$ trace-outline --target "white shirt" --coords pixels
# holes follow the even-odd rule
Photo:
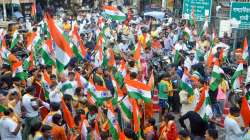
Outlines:
[[[185,43],[179,44],[181,43],[178,43],[174,46],[175,50],[181,51],[180,50],[188,51],[188,48],[187,48]]]
[[[68,80],[64,82],[60,87],[61,91],[64,86],[67,88],[63,91],[63,94],[71,95],[73,97],[75,92],[75,88],[76,89],[78,85],[76,81],[70,81]],[[70,85],[72,86],[69,86]]]
[[[241,140],[243,139],[243,135],[244,133],[245,132],[241,131],[240,127],[236,121],[232,119],[227,116],[225,119],[224,123],[225,133],[226,137],[225,135],[225,140]]]
[[[0,119],[0,131],[1,139],[4,140],[22,140],[21,133],[20,129],[17,135],[15,135],[13,133],[15,130],[18,124],[15,121],[8,117],[4,117]]]
[[[22,102],[26,112],[26,115],[24,116],[29,117],[34,117],[38,116],[38,111],[35,111],[32,106],[32,104],[33,104],[31,100],[34,98],[34,97],[28,94],[25,94],[22,99]]]
[[[61,91],[57,88],[55,89],[49,93],[49,96],[50,102],[54,102],[59,103],[61,102],[63,96],[62,92],[59,92]]]

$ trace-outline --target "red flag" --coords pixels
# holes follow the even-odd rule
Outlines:
[[[71,113],[65,103],[64,100],[62,100],[61,105],[63,113],[63,115],[64,119],[69,127],[70,128],[74,128],[75,127],[74,120]]]
[[[247,97],[242,97],[242,103],[240,112],[244,122],[245,127],[248,127],[250,123],[250,110],[247,99],[245,98]]]

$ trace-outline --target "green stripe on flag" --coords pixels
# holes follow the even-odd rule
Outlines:
[[[63,92],[67,90],[68,89],[72,89],[73,88],[72,84],[68,83],[66,84],[64,84],[61,88],[62,93]]]
[[[122,101],[120,104],[120,106],[122,110],[126,115],[128,119],[131,119],[132,117],[132,113],[126,106]]]
[[[183,90],[187,91],[189,95],[190,96],[194,94],[194,92],[192,88],[193,87],[191,87],[186,83],[182,81],[180,81],[180,88]]]

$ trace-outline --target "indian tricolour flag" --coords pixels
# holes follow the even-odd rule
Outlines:
[[[46,40],[42,46],[41,50],[41,54],[42,62],[45,66],[46,65],[50,66],[55,64],[54,59],[52,56],[52,40]]]
[[[142,99],[146,102],[151,102],[151,89],[150,89],[151,87],[139,81],[135,80],[125,79],[125,85],[128,92],[128,95],[133,98],[138,99]]]
[[[13,35],[10,49],[12,50],[17,44],[19,40],[19,34],[18,30],[16,30]]]
[[[47,19],[48,27],[50,31],[50,33],[54,42],[53,44],[54,54],[55,52],[56,63],[57,69],[59,73],[63,71],[65,67],[70,61],[70,59],[74,56],[73,52],[70,47],[70,45],[64,37],[60,31],[55,24],[53,20],[50,16],[47,16]]]
[[[207,34],[208,28],[208,17],[206,17],[206,19],[201,32],[200,32],[199,36],[202,37]]]
[[[112,6],[104,6],[103,9],[104,11],[102,12],[102,16],[106,17],[105,18],[114,20],[121,21],[121,22],[125,20],[126,20],[126,15],[116,8]]]
[[[188,94],[188,95],[192,96],[194,93],[193,89],[191,84],[190,75],[186,69],[183,74],[182,79],[180,82],[180,87],[181,89],[186,91]]]
[[[245,37],[244,41],[243,52],[243,56],[242,54],[243,60],[247,61],[249,57],[248,46],[248,42],[246,37]]]
[[[45,69],[44,72],[42,74],[42,86],[45,92],[45,99],[48,100],[49,98],[50,87],[52,83],[52,82],[49,75]]]
[[[28,73],[24,72],[22,63],[23,62],[19,61],[12,64],[12,70],[13,74],[12,77],[15,77],[20,79],[23,80],[27,78],[27,74]]]
[[[207,120],[213,116],[213,115],[211,107],[210,103],[211,104],[209,95],[208,90],[209,90],[208,86],[204,86],[201,90],[199,102],[197,104],[194,111],[198,113],[204,120]]]
[[[85,58],[86,54],[86,50],[83,42],[81,39],[80,34],[79,36],[78,29],[79,31],[78,26],[76,22],[73,27],[73,29],[71,33],[70,32],[70,36],[72,36],[72,43],[75,45],[79,52],[79,54],[81,58]]]
[[[210,87],[211,90],[214,91],[217,89],[220,83],[222,78],[222,74],[224,74],[224,71],[219,67],[219,63],[217,59],[213,67],[211,76]]]
[[[121,100],[123,98],[123,94],[122,91],[119,86],[117,82],[113,76],[111,76],[112,82],[114,89],[114,96],[112,100],[113,105],[117,104],[117,102]]]
[[[38,49],[40,44],[41,44],[42,40],[40,36],[40,35],[37,34],[39,33],[33,33],[29,41],[28,42],[27,50],[30,51],[33,49],[36,50]]]
[[[104,86],[98,86],[94,85],[93,80],[90,80],[87,88],[86,88],[89,94],[91,94],[93,100],[99,104],[99,105],[103,103],[106,100],[110,99],[112,96],[109,90]]]
[[[118,105],[118,106],[120,109],[122,113],[122,115],[125,121],[126,120],[128,123],[132,117],[132,105],[129,97],[127,94],[127,96],[122,99],[122,100]]]
[[[244,69],[243,68],[243,63],[240,63],[237,68],[231,79],[231,81],[233,89],[239,89],[242,81],[240,80],[240,76],[244,75],[243,74]]]
[[[107,116],[109,124],[109,129],[112,136],[112,139],[115,140],[119,140],[119,130],[120,132],[119,124],[117,118],[113,109],[111,108],[112,109],[108,109]]]
[[[35,64],[34,63],[32,51],[29,56],[24,60],[23,65],[23,69],[25,70],[29,70],[33,69],[33,67]]]
[[[95,55],[95,62],[94,63],[96,67],[98,67],[102,65],[103,63],[104,56],[102,55],[104,55],[103,52],[103,48],[101,45]]]

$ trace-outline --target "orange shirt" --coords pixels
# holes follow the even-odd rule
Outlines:
[[[67,140],[67,138],[64,128],[55,124],[51,125],[53,126],[51,131],[51,135],[53,139],[54,140]]]

